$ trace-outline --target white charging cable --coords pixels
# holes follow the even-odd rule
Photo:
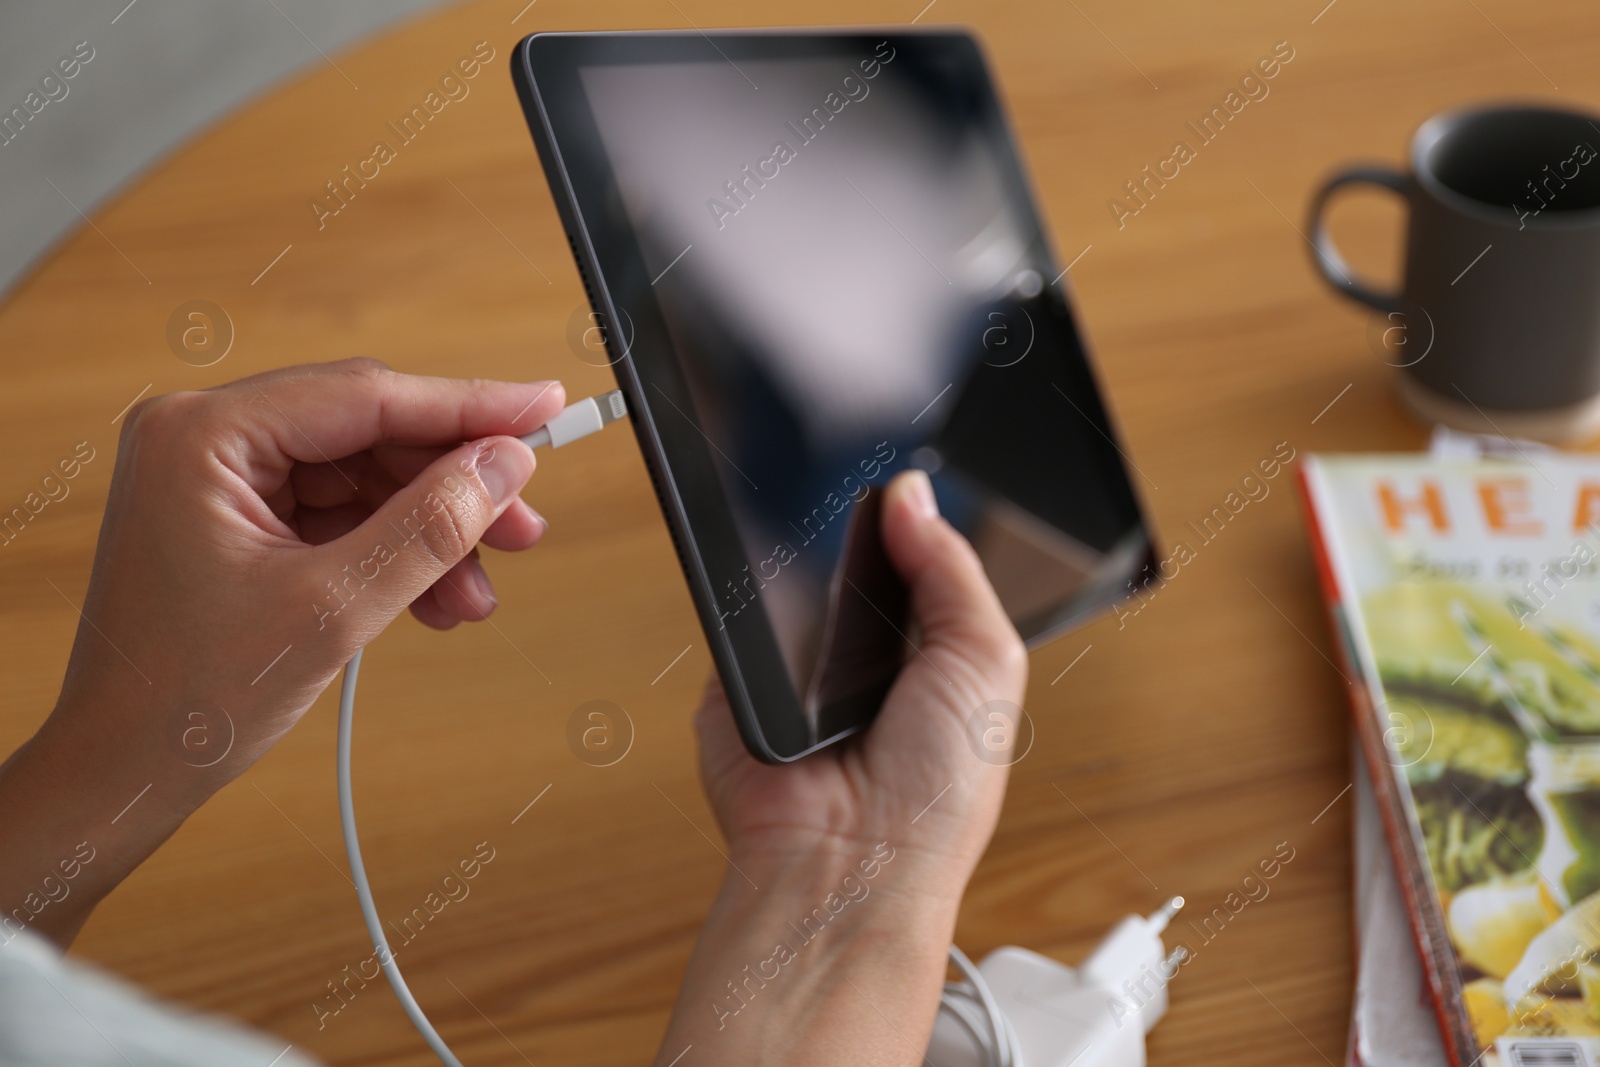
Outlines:
[[[1092,1057],[1093,1067],[1143,1067],[1143,1035],[1166,1009],[1165,982],[1182,958],[1182,950],[1166,957],[1158,935],[1181,903],[1177,897],[1148,919],[1132,915],[1121,923],[1077,972],[1021,948],[1000,948],[977,967],[953,944],[949,958],[963,979],[947,983],[941,998],[941,1011],[928,1052],[937,1067],[1050,1067],[1069,1062],[1056,1058],[1061,1049],[1081,1046],[1080,1058],[1097,1047],[1102,1054]],[[344,667],[337,727],[337,787],[342,833],[357,900],[380,966],[407,1016],[433,1052],[448,1067],[464,1067],[432,1024],[410,991],[385,936],[361,854],[353,803],[351,751],[355,695],[362,657],[359,650]],[[628,413],[620,390],[571,404],[542,427],[520,438],[531,448],[558,448],[602,429]],[[1159,989],[1126,1013],[1144,1023],[1124,1035],[1115,1004],[1119,978],[1127,988],[1147,989],[1153,968],[1159,975]],[[1105,1038],[1105,1024],[1088,1023],[1063,1036],[1061,1007],[1109,1009],[1108,1020],[1117,1023],[1112,1039]],[[1014,1017],[1031,1024],[1041,1008],[1048,1014],[1042,1036],[1032,1024],[1021,1039]],[[1065,994],[1059,987],[1064,975],[1069,979]],[[1127,1041],[1137,1032],[1137,1046]]]
[[[980,1067],[1025,1067],[1018,1037],[1009,1019],[1001,1008],[987,979],[958,947],[950,945],[949,958],[963,976],[963,981],[947,983],[941,997],[941,1013],[961,1026],[981,1059]],[[957,1067],[953,1064],[937,1067]]]
[[[343,840],[360,908],[381,969],[402,1007],[427,1044],[447,1067],[463,1066],[433,1026],[408,987],[386,939],[362,858],[354,811],[350,759],[355,694],[362,656],[359,650],[345,666],[341,689],[337,736],[337,788]],[[615,391],[578,401],[564,409],[543,426],[520,439],[532,449],[547,446],[556,449],[600,430],[628,413],[622,393]]]
[[[415,999],[394,959],[379,918],[362,858],[354,814],[350,767],[350,753],[355,691],[363,652],[358,651],[345,666],[341,690],[337,737],[337,790],[344,844],[361,911],[381,969],[405,1012],[428,1045],[447,1067],[463,1067],[460,1062],[437,1032]]]

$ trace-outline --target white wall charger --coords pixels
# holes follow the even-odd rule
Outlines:
[[[1145,1036],[1168,1010],[1167,986],[1187,952],[1181,947],[1167,954],[1160,935],[1184,900],[1175,896],[1150,916],[1129,916],[1116,926],[1077,969],[1026,949],[1009,945],[993,951],[976,969],[1006,1024],[1012,1048],[998,1054],[978,1013],[948,1002],[938,1017],[926,1057],[933,1067],[982,1067],[1003,1062],[1013,1067],[1145,1067]]]

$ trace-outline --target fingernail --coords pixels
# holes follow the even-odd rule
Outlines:
[[[516,446],[490,444],[481,446],[475,461],[476,470],[494,504],[498,507],[516,495],[531,474],[533,465],[531,451],[519,442]]]
[[[524,383],[525,387],[534,391],[532,397],[512,419],[512,427],[522,426],[526,427],[538,425],[537,419],[529,414],[552,390],[564,400],[564,394],[560,380],[553,379],[532,381]]]
[[[479,567],[472,568],[471,573],[472,580],[478,594],[492,606],[498,606],[498,599],[494,592],[492,585],[486,573]]]
[[[549,524],[547,519],[539,512],[529,506],[528,510],[531,517],[537,525],[537,530],[536,537],[541,537],[547,532]]]
[[[530,387],[536,390],[534,399],[528,403],[528,408],[542,400],[553,391],[565,395],[560,380],[543,380],[529,383]],[[523,414],[528,410],[525,408]]]
[[[938,504],[928,473],[919,469],[911,469],[903,475],[906,482],[906,491],[915,510],[925,518],[932,518],[938,516]]]

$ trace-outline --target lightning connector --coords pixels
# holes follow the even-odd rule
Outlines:
[[[519,438],[531,448],[549,447],[558,448],[596,432],[627,414],[627,407],[620,389],[578,401],[568,406],[538,429]]]

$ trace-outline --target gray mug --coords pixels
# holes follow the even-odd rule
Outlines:
[[[1425,420],[1474,431],[1517,435],[1555,442],[1582,440],[1600,431],[1600,120],[1578,112],[1538,106],[1497,105],[1449,112],[1424,122],[1412,140],[1409,174],[1384,165],[1357,165],[1334,174],[1319,190],[1310,210],[1316,268],[1339,293],[1381,312],[1382,349],[1396,356],[1401,394],[1413,411]],[[1352,274],[1326,230],[1325,209],[1336,190],[1363,183],[1398,192],[1409,206],[1403,291],[1381,292]]]

